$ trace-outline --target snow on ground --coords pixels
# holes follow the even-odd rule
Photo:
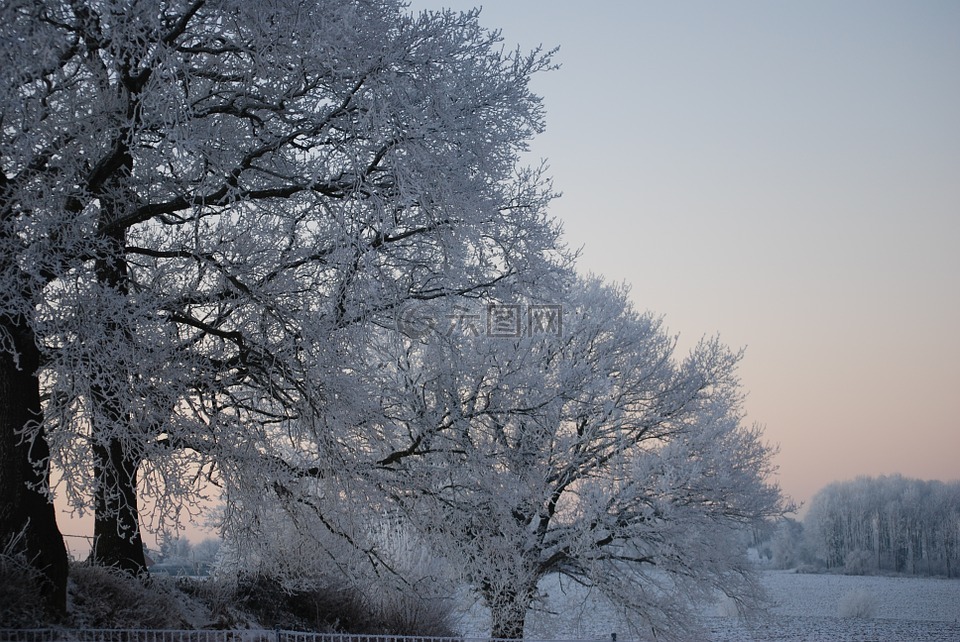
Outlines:
[[[743,622],[735,618],[712,618],[705,623],[707,630],[706,642],[920,642],[957,642],[960,638],[960,624],[953,622],[923,621],[883,619],[853,619],[833,617],[812,617],[774,616],[753,622]]]
[[[802,641],[953,642],[960,641],[960,581],[926,578],[799,574],[781,571],[764,571],[761,576],[772,603],[771,608],[755,620],[743,621],[734,617],[712,617],[705,620],[710,642],[787,641]],[[868,617],[849,617],[859,611]]]
[[[762,571],[761,577],[771,602],[770,607],[756,617],[746,620],[726,615],[724,605],[705,606],[703,622],[706,642],[792,642],[797,641],[960,642],[960,581],[928,578],[852,576],[821,574],[802,574],[786,571]],[[555,578],[548,578],[540,587],[548,596],[546,611],[532,613],[528,620],[527,637],[537,639],[586,639],[609,640],[611,633],[618,633],[618,640],[626,642],[632,639],[615,610],[604,604],[562,591]],[[464,612],[462,622],[463,633],[470,638],[487,635],[488,614],[477,604]],[[868,617],[849,617],[858,613]]]
[[[960,617],[960,581],[931,578],[905,577],[855,576],[826,574],[803,574],[787,571],[766,571],[762,573],[763,582],[774,604],[772,611],[779,615],[825,617],[842,615],[841,606],[852,596],[861,595],[871,599],[875,605],[875,619],[886,619],[957,622]]]

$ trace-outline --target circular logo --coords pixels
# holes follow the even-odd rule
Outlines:
[[[402,306],[397,317],[397,330],[409,338],[416,340],[422,340],[436,328],[435,312],[428,306],[422,303],[413,303]]]

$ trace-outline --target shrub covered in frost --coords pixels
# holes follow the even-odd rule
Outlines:
[[[93,628],[143,628],[152,629],[175,628],[187,628],[187,624],[181,613],[182,595],[168,584],[156,579],[148,580],[149,584],[121,572],[103,567],[80,564],[72,567],[70,593],[72,613],[77,626]]]
[[[23,628],[39,626],[43,622],[44,611],[43,602],[40,586],[41,578],[39,572],[21,557],[0,552],[0,628]]]
[[[317,580],[313,585],[303,582],[296,588],[285,586],[277,579],[262,575],[240,577],[236,589],[236,602],[243,609],[252,614],[261,625],[271,627],[278,625],[322,632],[329,631],[401,635],[454,636],[451,620],[452,607],[450,603],[420,596],[415,590],[404,594],[388,591],[376,597],[365,595],[353,587],[341,584],[330,584]]]
[[[839,603],[839,616],[843,618],[854,618],[865,619],[872,618],[876,615],[877,609],[877,600],[871,592],[861,589],[857,589],[846,594],[842,597]]]
[[[456,633],[453,618],[453,602],[451,598],[444,599],[422,595],[413,590],[406,592],[391,592],[387,600],[381,600],[377,607],[376,614],[384,631],[394,634],[439,637],[454,637]]]

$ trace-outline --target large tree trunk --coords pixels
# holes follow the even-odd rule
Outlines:
[[[517,590],[501,588],[494,593],[487,592],[486,601],[491,613],[491,637],[501,639],[522,639],[524,634],[525,620],[534,592],[530,590]]]
[[[95,464],[95,477],[97,481],[95,504],[94,542],[90,559],[96,564],[117,568],[132,575],[141,576],[147,574],[147,569],[140,530],[137,491],[137,470],[139,466],[139,457],[129,454],[122,441],[111,437],[106,444],[96,444],[93,449]]]
[[[138,434],[125,403],[130,374],[122,366],[108,375],[114,380],[92,387],[92,403],[96,409],[92,426],[95,485],[95,509],[94,542],[90,557],[94,563],[119,569],[136,576],[147,575],[147,570],[139,522],[138,497],[138,469],[143,457],[135,444]],[[129,296],[128,267],[124,257],[125,231],[121,229],[108,236],[110,250],[96,261],[97,280],[120,298]],[[134,343],[131,331],[123,318],[105,318],[104,331],[108,337],[119,337],[118,342]],[[129,156],[124,152],[121,156],[121,168],[129,169]],[[112,221],[111,208],[104,206],[104,221]]]
[[[38,374],[39,353],[32,330],[23,318],[12,319],[1,318],[2,332],[13,339],[16,356],[10,351],[0,351],[0,549],[15,541],[14,552],[24,554],[28,562],[38,570],[43,579],[41,588],[48,608],[55,614],[65,613],[68,566],[66,549],[56,521],[55,509],[49,496],[49,449],[41,424],[42,412]],[[24,439],[24,428],[30,430],[32,439]]]

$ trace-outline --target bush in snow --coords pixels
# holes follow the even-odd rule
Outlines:
[[[716,600],[715,607],[715,615],[721,617],[739,617],[741,614],[740,606],[735,598],[725,595],[723,595]]]
[[[152,629],[175,628],[188,628],[180,608],[182,597],[176,590],[155,578],[146,585],[144,581],[110,568],[80,564],[72,567],[70,593],[75,625],[88,628],[141,628]]]
[[[453,619],[453,599],[432,597],[421,594],[415,587],[406,592],[392,591],[383,594],[375,608],[375,614],[380,623],[380,627],[384,632],[401,635],[411,635],[435,637],[456,637]]]
[[[39,626],[42,622],[44,609],[40,583],[42,579],[38,570],[27,563],[23,557],[9,554],[0,550],[0,628],[22,628]]]
[[[862,589],[858,589],[844,595],[841,599],[839,605],[839,616],[843,618],[851,618],[866,619],[873,618],[876,614],[878,605],[877,600],[874,595],[867,591]]]
[[[223,543],[217,572],[222,579],[234,578],[237,583],[238,603],[245,605],[261,624],[268,627],[294,619],[310,630],[406,635],[449,636],[455,632],[451,622],[454,605],[450,597],[456,589],[452,573],[445,561],[396,515],[358,510],[364,500],[358,496],[356,500],[338,507],[339,500],[317,507],[295,503],[264,513],[256,523],[269,525],[269,529],[234,529]],[[325,496],[340,497],[331,490]]]
[[[455,635],[453,623],[453,600],[449,596],[455,592],[456,585],[447,562],[398,520],[386,518],[369,528],[369,540],[375,543],[377,554],[382,565],[376,572],[368,575],[362,589],[370,609],[384,632],[398,634],[446,637]]]
[[[336,629],[341,618],[351,623],[359,618],[360,612],[353,594],[321,586],[309,588],[302,584],[296,588],[286,586],[277,578],[266,575],[242,574],[237,581],[235,599],[239,607],[254,616],[260,625],[266,627],[280,626],[286,628],[327,632]]]

